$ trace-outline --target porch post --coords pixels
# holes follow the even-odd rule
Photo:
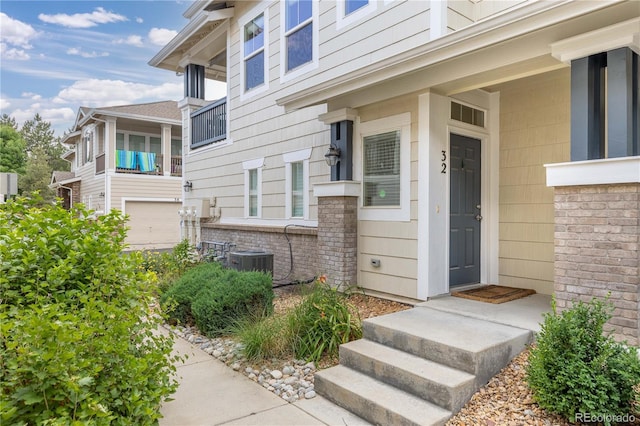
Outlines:
[[[357,217],[358,199],[360,192],[360,183],[351,181],[318,183],[314,187],[314,196],[318,197],[318,222],[317,239],[318,271],[326,275],[330,284],[339,287],[348,287],[357,283]]]
[[[171,125],[167,124],[161,124],[161,145],[162,149],[163,161],[162,168],[164,176],[171,176]]]

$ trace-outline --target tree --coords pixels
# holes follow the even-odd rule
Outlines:
[[[11,127],[15,130],[17,131],[18,129],[18,125],[15,119],[5,113],[0,118],[0,125],[6,125]]]
[[[25,121],[20,131],[25,142],[27,152],[33,153],[36,147],[41,147],[47,155],[49,163],[53,170],[69,171],[69,163],[62,159],[61,155],[66,151],[59,138],[55,137],[54,130],[52,130],[50,122],[44,121],[37,112],[33,119]]]
[[[21,174],[21,175],[25,173],[25,167],[27,159],[25,144],[21,136],[16,129],[8,125],[0,124],[0,172],[8,172]]]
[[[43,147],[35,147],[31,153],[26,163],[25,173],[18,181],[19,190],[23,194],[29,194],[35,191],[39,192],[44,201],[48,202],[54,200],[54,192],[49,187],[53,170],[49,162],[49,158]]]

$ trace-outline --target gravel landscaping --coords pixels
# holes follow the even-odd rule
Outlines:
[[[558,426],[573,425],[561,417],[548,413],[536,404],[525,381],[525,372],[529,351],[525,350],[475,394],[462,410],[447,422],[447,426],[460,426],[483,425],[487,426],[518,425],[533,425]],[[258,364],[248,361],[242,354],[242,345],[231,338],[208,338],[200,335],[195,327],[178,327],[168,327],[180,337],[185,339],[240,373],[289,402],[315,397],[314,382],[314,374],[317,368],[325,368],[338,364],[337,359],[323,358],[318,365],[295,359],[271,359]],[[356,307],[362,320],[377,316],[412,308],[408,305],[378,298],[355,292],[348,301]],[[302,298],[294,288],[286,287],[277,289],[274,301],[274,310],[276,314],[285,312],[300,302]],[[640,425],[640,419],[636,419],[633,425]]]

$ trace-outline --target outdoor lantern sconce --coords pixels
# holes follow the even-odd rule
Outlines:
[[[331,167],[335,166],[338,162],[340,158],[341,152],[339,148],[332,144],[328,150],[325,154],[325,158],[327,165]]]
[[[192,189],[192,182],[187,180],[183,186],[185,192],[190,192]]]

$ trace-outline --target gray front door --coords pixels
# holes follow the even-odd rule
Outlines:
[[[480,140],[455,134],[450,134],[450,141],[450,282],[450,286],[480,282],[480,222],[481,218],[480,213],[481,147]]]

